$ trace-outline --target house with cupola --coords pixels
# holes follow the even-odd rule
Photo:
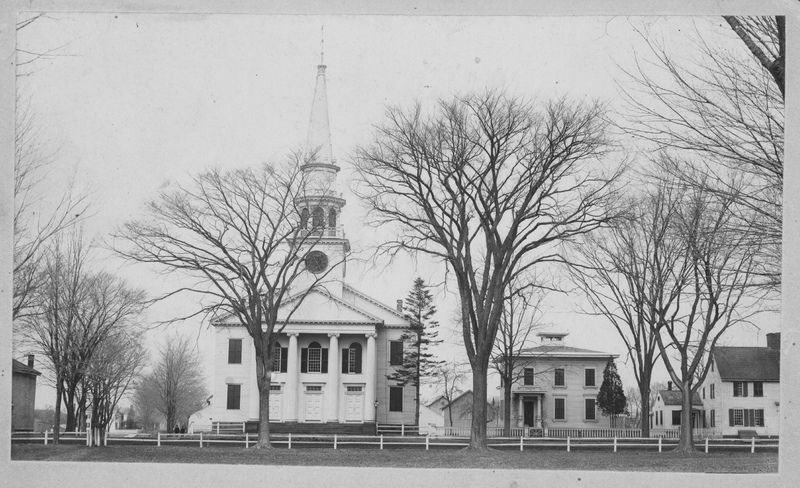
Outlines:
[[[274,422],[276,432],[285,429],[284,424],[315,424],[320,432],[353,432],[344,427],[361,425],[368,432],[376,423],[413,424],[415,413],[414,386],[401,386],[386,378],[402,363],[404,345],[400,338],[408,323],[403,314],[402,300],[391,306],[348,282],[346,260],[351,243],[345,234],[341,216],[347,201],[337,187],[337,175],[340,168],[333,155],[328,114],[326,79],[326,66],[322,61],[318,66],[306,150],[308,156],[301,168],[307,180],[324,182],[325,191],[308,191],[299,201],[303,221],[310,222],[310,232],[321,232],[306,259],[304,273],[292,286],[298,291],[289,290],[291,298],[283,303],[279,312],[279,322],[284,322],[293,309],[286,326],[276,338],[269,408],[270,422]],[[259,416],[259,398],[256,380],[255,350],[249,333],[232,317],[224,317],[212,322],[215,337],[213,400],[211,408],[205,410],[210,425],[255,422]],[[312,283],[314,274],[328,272],[325,286],[311,291],[295,310],[295,302]]]

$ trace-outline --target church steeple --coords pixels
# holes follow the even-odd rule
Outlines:
[[[310,158],[313,156],[314,163],[335,165],[332,150],[328,112],[326,81],[325,75],[326,67],[324,63],[324,53],[320,53],[320,63],[317,67],[317,77],[306,146],[306,157]]]

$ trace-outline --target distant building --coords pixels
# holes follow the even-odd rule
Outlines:
[[[444,427],[463,428],[470,428],[472,425],[472,414],[474,395],[471,390],[467,390],[447,404],[446,400],[441,408]],[[487,426],[497,426],[501,419],[498,413],[499,402],[496,400],[487,403]]]
[[[603,417],[595,401],[602,383],[604,369],[609,359],[615,359],[619,355],[567,346],[565,340],[567,332],[545,332],[537,334],[540,339],[540,346],[523,350],[515,362],[515,375],[521,379],[512,386],[511,427],[556,428],[591,428],[608,427],[608,422]]]
[[[672,388],[672,383],[668,381],[668,389],[657,391],[656,398],[652,409],[651,424],[651,428],[660,429],[668,429],[679,428],[681,424],[682,400],[682,392]],[[707,425],[704,415],[703,402],[698,393],[694,393],[692,400],[692,423],[694,428],[705,428]]]
[[[36,384],[37,378],[41,373],[33,368],[34,364],[34,355],[30,354],[27,358],[27,365],[12,358],[12,431],[34,431],[35,409],[35,402]]]

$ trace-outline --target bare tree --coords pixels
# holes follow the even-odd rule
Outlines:
[[[89,394],[91,409],[91,431],[89,446],[105,446],[108,428],[113,419],[120,401],[127,392],[145,364],[147,354],[137,333],[128,330],[118,332],[106,338],[98,348],[86,373],[86,388]]]
[[[191,414],[203,407],[205,400],[208,396],[201,358],[188,337],[170,336],[159,348],[156,359],[151,372],[143,376],[136,389],[140,408],[147,412],[152,408],[163,414],[166,419],[166,426],[168,430],[185,422]]]
[[[662,326],[658,308],[668,307],[679,298],[683,281],[675,276],[680,275],[684,246],[674,238],[673,230],[683,195],[679,188],[664,184],[648,185],[646,180],[637,182],[637,186],[646,188],[642,193],[622,200],[619,206],[624,209],[610,227],[584,237],[576,246],[577,254],[567,268],[572,280],[588,299],[589,308],[584,313],[603,317],[612,324],[625,345],[639,391],[641,429],[644,437],[649,437],[650,389],[653,370],[660,355],[656,340]]]
[[[398,252],[423,253],[445,262],[455,279],[461,303],[462,333],[473,376],[474,400],[470,449],[486,449],[487,372],[510,284],[519,276],[539,264],[560,259],[556,247],[559,243],[596,229],[606,221],[605,205],[613,192],[610,187],[616,173],[606,176],[591,171],[588,166],[606,153],[607,145],[601,105],[572,104],[564,100],[546,103],[537,108],[532,104],[493,90],[440,102],[429,114],[418,104],[410,110],[391,108],[386,113],[387,122],[377,128],[373,144],[357,149],[356,166],[362,182],[356,190],[368,207],[373,225],[394,227],[398,236],[382,245],[382,252],[391,256]]]
[[[256,378],[259,391],[260,436],[256,447],[269,448],[269,394],[275,338],[284,328],[310,290],[323,284],[326,276],[342,262],[333,262],[323,273],[315,274],[305,271],[305,258],[322,236],[322,229],[313,227],[302,217],[301,206],[311,198],[324,198],[328,190],[324,181],[307,181],[300,156],[296,156],[282,165],[264,164],[256,168],[225,171],[215,169],[195,176],[191,186],[166,190],[146,204],[150,220],[127,222],[116,236],[126,247],[115,246],[118,253],[133,262],[156,264],[165,275],[178,274],[191,282],[164,295],[162,299],[181,293],[197,294],[202,300],[198,309],[190,315],[234,316],[253,338],[256,358]],[[309,279],[310,287],[295,294],[299,299],[290,301],[290,291],[301,276]],[[281,305],[288,303],[287,314],[279,323],[278,315]]]
[[[741,232],[750,232],[759,242],[760,265],[753,269],[753,277],[759,277],[763,286],[775,293],[780,292],[781,264],[784,121],[784,82],[785,20],[781,17],[726,17],[727,22],[743,43],[730,43],[726,46],[709,42],[697,32],[691,60],[684,53],[673,52],[649,30],[640,31],[648,46],[647,53],[636,57],[636,67],[627,73],[628,83],[621,83],[621,94],[629,107],[620,115],[623,130],[651,143],[647,150],[664,151],[674,158],[692,161],[697,171],[675,174],[688,184],[705,186],[705,191],[718,193],[723,198],[734,198],[737,221]]]
[[[506,304],[498,330],[498,334],[492,361],[500,377],[504,395],[503,414],[505,435],[510,437],[511,421],[512,389],[514,384],[518,383],[523,374],[523,369],[518,367],[518,362],[523,351],[529,344],[531,332],[540,327],[541,312],[540,305],[544,297],[543,293],[535,294],[535,286],[517,286],[506,299]]]
[[[452,401],[462,392],[461,388],[468,378],[469,374],[468,364],[454,361],[444,362],[436,366],[436,372],[433,376],[435,380],[434,384],[441,388],[441,397],[445,398],[450,426],[453,427],[453,418]]]
[[[37,291],[36,308],[20,322],[19,327],[23,342],[46,358],[53,375],[56,389],[55,426],[59,427],[62,401],[66,404],[68,416],[67,429],[72,431],[76,425],[76,393],[83,381],[97,351],[109,337],[125,330],[138,328],[137,318],[144,309],[144,292],[130,287],[123,281],[107,273],[92,270],[91,246],[85,242],[81,230],[74,230],[67,236],[57,235],[44,254],[43,263],[43,286]],[[59,441],[56,433],[54,441]]]
[[[756,231],[742,232],[735,211],[735,197],[707,191],[701,186],[686,188],[675,216],[672,228],[673,240],[679,244],[683,254],[672,279],[677,298],[669,304],[656,303],[661,332],[656,338],[662,360],[676,386],[682,393],[682,407],[679,445],[676,449],[681,452],[694,452],[692,429],[692,398],[706,377],[711,356],[720,337],[735,324],[749,324],[752,316],[760,312],[763,299],[755,285],[759,245]],[[673,179],[664,184],[682,184]],[[680,171],[691,171],[685,167]]]

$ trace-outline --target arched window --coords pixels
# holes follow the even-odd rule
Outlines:
[[[309,212],[307,208],[303,208],[301,211],[301,220],[300,225],[301,229],[307,229],[309,217]]]
[[[274,345],[273,353],[272,372],[279,372],[283,373],[287,372],[288,360],[288,348],[282,348],[280,343],[276,342]]]
[[[322,348],[320,344],[316,341],[309,344],[308,348],[301,348],[301,373],[327,373],[328,352],[328,348]]]
[[[349,374],[362,374],[362,347],[360,343],[354,342],[347,348],[342,350],[342,373]]]
[[[329,219],[328,217],[329,222],[328,224],[329,228],[335,228],[336,226],[336,217],[337,219],[336,210],[332,207],[329,211]]]
[[[316,230],[317,229],[322,229],[325,225],[325,220],[324,209],[321,207],[315,207],[313,211],[312,222],[312,228]]]

